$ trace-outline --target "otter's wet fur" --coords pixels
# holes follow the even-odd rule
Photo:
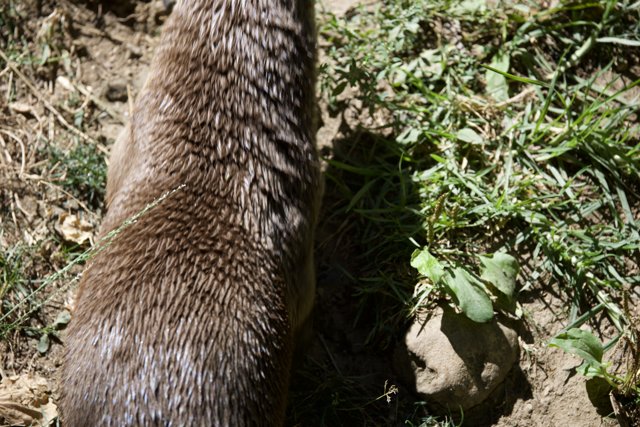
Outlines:
[[[315,145],[314,100],[315,33],[312,0],[179,0],[165,25],[147,80],[135,104],[130,122],[114,146],[108,173],[107,212],[100,234],[104,235],[166,192],[185,185],[120,233],[111,245],[95,256],[82,276],[72,322],[67,332],[61,407],[65,426],[96,426],[279,425],[283,423],[294,338],[311,312],[315,290],[312,244],[320,193],[320,169]]]

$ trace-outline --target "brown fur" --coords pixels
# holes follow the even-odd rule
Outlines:
[[[101,234],[107,233],[167,191],[186,185],[125,230],[91,262],[83,276],[72,323],[67,334],[61,405],[65,426],[186,425],[278,425],[283,423],[293,340],[311,310],[315,288],[312,251],[313,229],[318,208],[320,175],[314,140],[314,84],[315,36],[312,0],[179,0],[164,29],[147,82],[137,100],[131,121],[113,148],[107,188],[108,211]]]

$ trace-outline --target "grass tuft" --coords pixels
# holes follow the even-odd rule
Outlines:
[[[476,289],[480,298],[499,299],[500,290],[482,270],[482,260],[495,253],[509,253],[521,268],[513,295],[533,295],[536,290],[558,293],[568,302],[568,328],[581,318],[583,323],[600,321],[603,314],[617,331],[614,340],[624,336],[636,343],[637,326],[622,305],[630,289],[640,285],[640,239],[638,219],[640,211],[639,41],[640,10],[629,2],[599,1],[584,3],[561,1],[551,8],[541,8],[538,2],[520,3],[502,0],[499,7],[489,7],[484,1],[411,1],[391,0],[341,18],[328,15],[321,32],[328,45],[329,60],[321,66],[321,87],[333,114],[343,116],[342,137],[328,159],[327,179],[336,191],[332,205],[333,220],[349,224],[342,229],[357,243],[358,275],[350,280],[361,307],[357,319],[370,329],[368,343],[383,350],[394,343],[408,317],[420,309],[443,301],[457,306],[470,317],[456,289],[425,266],[420,273],[408,266],[417,247],[446,270],[470,277],[466,289]],[[527,317],[521,304],[493,307]]]
[[[50,146],[49,163],[53,172],[50,176],[53,182],[59,183],[64,189],[95,210],[101,207],[104,199],[107,168],[105,161],[105,155],[95,145],[78,143],[70,152],[66,153],[54,146]]]

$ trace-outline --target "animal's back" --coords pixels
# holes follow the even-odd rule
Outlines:
[[[113,229],[167,191],[184,186],[123,231],[108,248],[98,254],[84,273],[66,344],[68,348],[64,369],[62,411],[67,425],[219,425],[282,424],[294,334],[310,312],[314,291],[311,244],[318,200],[319,168],[314,144],[313,105],[314,36],[312,3],[304,0],[195,0],[178,2],[166,24],[148,80],[137,101],[130,124],[113,149],[108,181],[108,211],[101,234]]]

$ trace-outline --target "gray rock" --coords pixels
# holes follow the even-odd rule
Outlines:
[[[518,358],[518,346],[517,333],[503,322],[496,320],[483,324],[475,322],[449,308],[439,308],[428,316],[416,319],[406,334],[404,342],[395,350],[394,361],[397,372],[407,385],[413,384],[417,392],[428,402],[455,411],[461,408],[465,410],[480,404],[502,382]]]

